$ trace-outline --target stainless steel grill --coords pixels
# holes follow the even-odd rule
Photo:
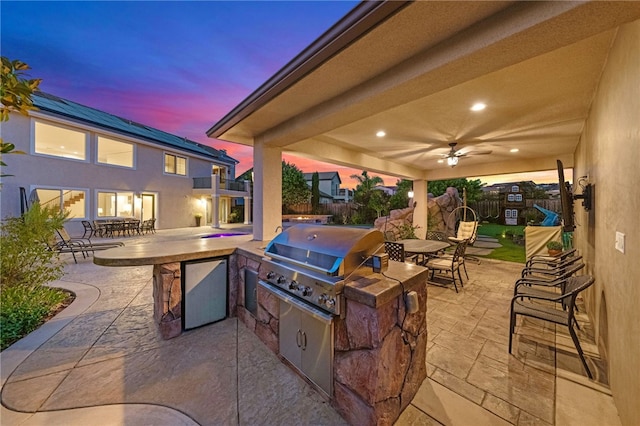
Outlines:
[[[291,227],[276,236],[267,246],[265,250],[266,281],[271,284],[334,315],[340,315],[343,309],[342,292],[345,279],[364,276],[372,273],[372,268],[363,266],[366,260],[383,246],[384,242],[383,234],[379,230],[342,227],[336,227],[305,224],[299,224]]]

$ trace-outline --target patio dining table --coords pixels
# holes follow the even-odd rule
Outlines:
[[[417,239],[403,239],[396,242],[402,243],[404,246],[405,255],[419,255],[416,259],[416,263],[423,264],[425,258],[449,247],[450,243],[443,241],[431,240]],[[422,257],[422,261],[418,262],[418,257]]]

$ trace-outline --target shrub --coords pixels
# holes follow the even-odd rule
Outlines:
[[[68,294],[58,289],[40,286],[15,285],[7,287],[3,286],[0,296],[0,304],[3,308],[0,312],[0,351],[4,349],[42,324],[52,311],[55,311],[58,306],[67,299]]]
[[[41,207],[38,203],[34,203],[28,211],[21,217],[12,217],[6,218],[0,227],[0,260],[2,267],[0,271],[0,285],[4,291],[7,287],[22,285],[32,288],[60,278],[63,274],[63,266],[58,260],[58,254],[49,249],[46,242],[52,240],[56,229],[60,229],[69,213],[61,212],[57,208]]]
[[[558,241],[553,240],[548,242],[547,241],[546,248],[550,250],[557,250],[562,251],[563,249],[563,245],[562,243]]]

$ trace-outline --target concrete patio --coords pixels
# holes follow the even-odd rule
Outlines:
[[[241,425],[346,424],[328,403],[272,353],[234,317],[184,333],[179,338],[162,341],[152,320],[151,267],[110,268],[93,265],[91,258],[76,263],[66,254],[66,277],[52,285],[68,288],[78,294],[75,302],[52,321],[2,353],[2,425],[68,424]],[[428,286],[428,378],[396,424],[495,425],[501,424],[620,425],[608,388],[605,363],[598,357],[587,319],[582,317],[580,337],[597,380],[587,380],[567,333],[533,320],[519,321],[513,355],[507,353],[509,301],[514,281],[523,265],[482,259],[480,264],[468,263],[469,279],[457,295],[452,288]],[[128,245],[191,238],[217,231],[205,227],[160,231],[156,234],[121,239]],[[250,227],[230,226],[223,231],[250,232]]]

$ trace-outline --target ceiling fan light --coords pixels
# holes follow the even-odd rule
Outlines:
[[[447,164],[452,167],[456,166],[458,163],[458,157],[456,156],[449,156],[451,157],[447,157]]]

